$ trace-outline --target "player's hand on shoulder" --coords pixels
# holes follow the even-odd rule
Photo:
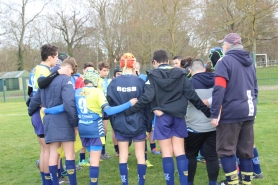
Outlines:
[[[132,105],[132,106],[138,102],[138,99],[136,98],[134,98],[130,100],[130,102]]]
[[[69,69],[67,68],[60,68],[58,71],[58,72],[60,75],[63,74],[68,75],[69,71]]]
[[[157,116],[161,116],[165,113],[160,110],[154,110],[153,113]]]

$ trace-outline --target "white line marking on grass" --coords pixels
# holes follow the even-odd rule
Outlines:
[[[277,113],[278,111],[278,110],[270,111],[259,111],[259,110],[256,112],[263,112],[261,113],[268,112],[272,112]]]
[[[28,114],[0,114],[0,116],[28,116]]]

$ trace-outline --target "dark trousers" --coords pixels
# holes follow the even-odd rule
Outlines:
[[[197,160],[196,158],[201,147],[203,150],[203,155],[206,161],[206,164],[209,181],[217,181],[217,179],[219,171],[219,166],[218,157],[216,151],[216,131],[210,131],[212,132],[198,133],[194,133],[190,132],[189,131],[188,136],[185,140],[185,145],[186,157],[187,157],[189,161],[188,168],[188,182],[193,182],[196,171],[197,165]]]
[[[220,124],[217,126],[216,135],[216,150],[219,158],[227,156],[234,156],[237,154],[238,159],[239,158],[248,159],[253,158],[254,135],[253,126],[254,120],[248,120],[250,121],[246,121],[237,123],[224,124]]]

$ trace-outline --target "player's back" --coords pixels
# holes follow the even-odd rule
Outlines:
[[[111,106],[116,106],[125,103],[133,98],[141,99],[140,98],[143,93],[144,87],[144,81],[137,76],[131,75],[122,75],[112,80],[112,81],[108,87],[107,92],[107,100]],[[146,109],[129,116],[125,116],[123,112],[111,117],[112,121],[112,126],[116,134],[119,134],[125,137],[131,137],[136,136],[142,134],[146,132],[148,118],[146,116]]]
[[[108,96],[113,100],[111,103],[109,102],[111,106],[116,106],[125,103],[131,99],[134,98],[138,98],[138,100],[143,93],[144,83],[144,82],[142,79],[136,76],[132,75],[122,75],[112,80],[111,84],[110,82],[109,89],[110,92]]]
[[[102,120],[102,108],[108,105],[102,90],[98,88],[96,88],[92,86],[85,86],[85,87],[75,90],[75,94],[76,106],[79,119],[78,126],[79,132],[81,137],[86,138],[94,138],[104,136],[104,130]]]
[[[41,94],[42,98],[42,102],[45,107],[48,108],[58,105],[63,104],[66,97],[66,96],[70,96],[74,97],[72,91],[73,93],[73,88],[69,77],[65,75],[59,75],[50,83],[51,84],[44,89],[43,89]],[[68,90],[69,91],[65,91],[64,89],[66,85]],[[70,89],[68,85],[71,85],[72,90]]]
[[[92,113],[95,113],[102,117],[102,107],[104,103],[104,100],[102,100],[103,95],[103,91],[101,89],[93,87],[94,86],[86,86],[75,90],[75,98],[79,116]]]
[[[59,75],[44,89],[40,89],[41,99],[42,105],[47,108],[50,108],[59,105],[63,104],[65,111],[58,114],[46,114],[43,119],[45,125],[45,129],[47,125],[48,134],[46,137],[46,142],[48,143],[54,141],[57,136],[60,135],[70,140],[74,141],[73,128],[77,126],[78,120],[75,105],[74,94],[74,90],[69,76],[63,75]]]

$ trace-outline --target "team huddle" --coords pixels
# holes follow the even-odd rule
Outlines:
[[[75,152],[80,151],[79,166],[89,166],[90,185],[95,185],[99,183],[99,167],[100,161],[112,158],[104,151],[109,120],[112,127],[112,136],[116,154],[119,158],[119,168],[120,178],[123,185],[128,185],[128,166],[129,146],[133,142],[137,161],[138,185],[147,184],[146,173],[147,167],[152,166],[147,158],[146,151],[146,139],[150,138],[150,146],[154,154],[161,154],[156,149],[154,139],[158,142],[161,152],[164,177],[167,185],[174,185],[174,165],[173,154],[176,159],[177,169],[181,185],[193,185],[197,164],[197,157],[200,152],[206,163],[209,185],[216,185],[219,172],[219,165],[223,168],[226,179],[218,184],[223,185],[251,184],[252,178],[263,178],[255,146],[253,126],[256,113],[256,100],[258,93],[258,89],[255,68],[249,53],[243,49],[240,36],[235,33],[230,33],[221,41],[223,48],[217,47],[210,50],[209,62],[205,65],[201,59],[177,56],[173,58],[173,68],[170,64],[168,55],[165,50],[157,50],[153,53],[152,62],[153,70],[146,71],[146,75],[140,74],[140,65],[133,54],[125,52],[119,61],[120,65],[114,68],[114,79],[108,79],[109,64],[105,62],[99,62],[96,71],[92,63],[85,63],[82,76],[77,71],[77,63],[74,58],[68,56],[64,53],[59,53],[57,47],[48,44],[41,47],[41,54],[42,62],[33,69],[30,76],[28,93],[30,97],[28,103],[28,111],[41,148],[39,167],[43,185],[57,185],[62,183],[61,178],[65,172],[71,185],[77,185],[75,158]],[[89,163],[85,158],[85,149],[89,152]],[[63,170],[62,160],[64,156],[66,170]]]

